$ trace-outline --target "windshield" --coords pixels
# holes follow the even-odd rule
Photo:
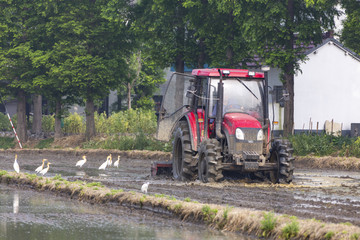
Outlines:
[[[245,79],[236,78],[238,79],[227,79],[223,80],[224,86],[223,113],[236,112],[245,113],[250,115],[258,119],[259,121],[263,119],[263,103],[262,105],[263,97],[263,84],[261,80],[258,81],[254,80],[248,81]],[[216,108],[218,95],[218,91],[217,91],[219,79],[212,79],[210,89],[210,109],[214,110],[208,115],[211,117],[215,117],[216,113]]]

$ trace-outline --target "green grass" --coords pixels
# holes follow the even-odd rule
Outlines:
[[[61,176],[61,174],[57,174],[53,177],[53,180],[65,181],[64,180]]]
[[[0,149],[6,149],[13,148],[15,145],[16,144],[13,137],[0,137]]]
[[[212,222],[216,215],[218,211],[218,209],[210,209],[212,208],[208,205],[204,205],[202,208],[202,212],[204,217],[204,220],[208,222]]]
[[[299,224],[296,217],[292,216],[289,218],[291,219],[291,223],[286,224],[284,228],[282,230],[282,237],[287,240],[297,236],[297,235],[299,232]]]
[[[38,144],[34,147],[37,148],[42,149],[46,148],[50,148],[52,143],[54,142],[54,138],[50,138],[48,139],[40,140]]]
[[[274,213],[272,212],[267,212],[269,213],[264,213],[264,218],[260,221],[262,233],[263,237],[268,237],[272,230],[273,231],[275,229],[277,221],[277,218],[276,218]]]
[[[85,185],[88,187],[104,187],[104,185],[103,185],[99,182],[92,182]]]

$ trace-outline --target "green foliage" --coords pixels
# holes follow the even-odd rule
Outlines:
[[[183,200],[186,202],[191,202],[191,199],[188,197]]]
[[[336,234],[332,231],[330,231],[326,233],[324,237],[325,237],[326,240],[329,240]]]
[[[9,120],[7,116],[4,114],[0,112],[0,131],[11,131],[12,128]]]
[[[299,232],[299,224],[296,217],[290,217],[291,221],[291,223],[286,224],[284,228],[282,230],[282,237],[287,240],[297,236],[297,235]]]
[[[95,186],[100,187],[104,187],[104,185],[103,185],[99,182],[92,182],[85,185],[88,187],[94,187]]]
[[[80,115],[75,112],[74,114],[70,114],[68,117],[64,118],[64,124],[63,131],[66,133],[71,133],[75,134],[84,133],[85,131],[84,117]]]
[[[108,133],[108,123],[106,114],[105,112],[100,114],[95,113],[94,116],[95,124],[95,128],[98,133]]]
[[[151,137],[143,134],[132,136],[113,136],[109,137],[104,140],[92,140],[83,144],[83,148],[88,149],[107,149],[130,150],[143,150],[160,151],[164,151],[171,152],[171,146],[169,143],[165,143],[155,140]]]
[[[348,47],[353,50],[358,54],[360,54],[360,48],[359,44],[360,38],[360,5],[358,1],[350,0],[344,0],[342,1],[341,2],[342,6],[345,10],[346,16],[347,14],[346,18],[343,23],[343,28],[342,32],[341,39],[344,43],[346,47]]]
[[[43,115],[42,118],[42,131],[47,132],[54,132],[55,119],[54,115]]]
[[[183,204],[179,203],[175,205],[174,204],[173,211],[177,213],[178,212],[181,210],[182,206],[182,205]]]
[[[51,144],[54,142],[54,138],[47,138],[49,139],[40,140],[38,144],[34,147],[37,148],[42,149],[46,148],[50,148]]]
[[[1,170],[0,173],[0,177],[2,177],[2,176],[7,174],[7,171],[3,170]]]
[[[289,137],[294,149],[294,152],[296,155],[303,156],[311,154],[318,156],[321,156],[337,154],[349,156],[360,156],[360,152],[357,147],[360,146],[360,140],[356,143],[354,143],[354,139],[347,137],[343,137],[341,136],[337,137],[329,135],[321,134],[323,135],[302,134],[294,135]]]
[[[352,240],[359,240],[360,238],[360,233],[355,233],[351,235],[350,238]]]
[[[61,174],[57,174],[53,177],[53,180],[65,181],[64,180],[61,176]]]
[[[15,145],[16,144],[13,137],[0,137],[0,148],[2,149],[6,149],[13,148]]]
[[[260,221],[262,233],[263,237],[268,237],[270,234],[273,229],[274,231],[277,222],[277,218],[275,216],[274,212],[266,212],[268,213],[264,213],[264,218]]]
[[[210,209],[212,208],[208,205],[204,205],[202,208],[202,212],[204,217],[204,220],[208,222],[212,222],[216,215],[218,211],[218,209]]]
[[[117,189],[111,189],[111,195],[116,195],[118,193],[124,192],[124,190],[122,189],[115,190]]]

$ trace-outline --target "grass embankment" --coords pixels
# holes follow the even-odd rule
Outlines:
[[[81,181],[72,182],[64,180],[59,174],[52,178],[40,177],[34,174],[8,172],[0,170],[0,179],[2,183],[30,186],[40,191],[47,191],[60,193],[82,201],[101,204],[111,203],[129,207],[164,213],[169,213],[182,219],[182,220],[202,222],[220,230],[233,231],[276,239],[348,239],[355,240],[360,238],[360,228],[348,223],[339,224],[327,223],[313,219],[306,220],[286,215],[278,215],[271,212],[258,211],[211,204],[211,205],[199,203],[187,198],[183,200],[178,200],[173,197],[161,194],[152,195],[135,192],[125,192],[120,189],[110,189],[97,182],[88,183]]]

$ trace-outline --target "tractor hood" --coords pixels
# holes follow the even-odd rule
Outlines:
[[[243,113],[226,113],[224,117],[223,123],[223,127],[229,131],[227,132],[231,135],[235,134],[236,127],[237,128],[255,128],[259,129],[262,128],[261,123],[254,117],[250,115]]]

